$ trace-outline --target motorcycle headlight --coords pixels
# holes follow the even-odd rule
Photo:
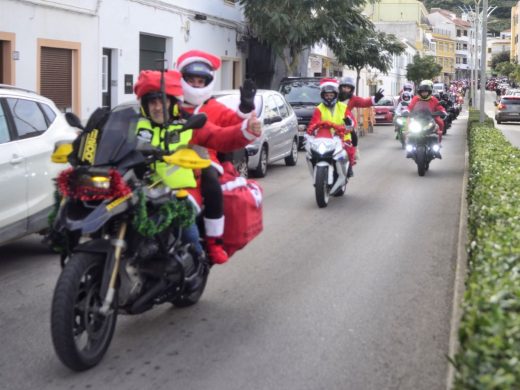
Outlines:
[[[298,126],[298,130],[301,132],[305,131],[307,126],[303,124],[299,124]]]
[[[421,132],[422,128],[421,124],[418,122],[414,121],[410,123],[409,127],[409,131],[412,133],[417,133]]]
[[[405,121],[404,118],[400,117],[396,119],[396,123],[399,125],[403,125]]]
[[[320,143],[320,144],[317,149],[320,154],[325,154],[327,152],[327,148],[328,149],[324,143]]]

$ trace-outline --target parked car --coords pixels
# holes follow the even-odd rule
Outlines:
[[[291,107],[279,92],[271,90],[258,90],[256,95],[255,106],[257,117],[263,122],[262,131],[262,136],[246,147],[249,172],[258,177],[264,177],[267,172],[267,168],[268,164],[284,159],[287,166],[292,166],[296,165],[298,157],[298,124],[295,113]],[[230,108],[234,110],[238,109],[240,98],[240,94],[239,90],[226,90],[213,93],[216,99]]]
[[[57,141],[73,141],[77,135],[76,131],[68,125],[63,115],[52,101],[31,91],[7,85],[0,84],[0,189],[0,245],[27,235],[45,230],[48,224],[48,216],[54,205],[54,185],[53,180],[65,166],[51,162],[51,156]]]
[[[391,123],[392,125],[395,113],[395,109],[397,105],[397,100],[392,96],[385,96],[378,101],[374,106],[375,114],[375,118],[376,124],[385,123]]]
[[[503,95],[500,100],[496,107],[495,118],[498,124],[509,121],[520,122],[520,96]]]
[[[286,77],[281,80],[279,91],[290,105],[291,105],[297,116],[299,137],[299,149],[302,149],[304,145],[304,137],[306,130],[314,111],[315,107],[321,102],[319,82],[321,78],[317,77]]]

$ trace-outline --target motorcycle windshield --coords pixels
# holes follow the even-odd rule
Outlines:
[[[135,150],[137,141],[136,130],[137,123],[139,118],[139,114],[136,107],[128,105],[117,108],[111,112],[107,121],[103,127],[101,133],[101,137],[98,142],[94,163],[95,166],[108,165],[113,165],[120,161],[130,153]]]

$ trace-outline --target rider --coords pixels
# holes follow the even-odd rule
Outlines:
[[[205,113],[211,123],[223,127],[245,123],[247,118],[250,118],[254,109],[254,99],[256,92],[254,84],[249,80],[245,81],[244,86],[240,88],[241,93],[240,104],[238,111],[231,110],[212,97],[215,81],[214,74],[220,68],[221,60],[217,57],[209,53],[197,50],[190,50],[177,58],[177,68],[182,74],[181,81],[185,99],[182,105],[182,111],[189,113]],[[212,166],[202,170],[201,179],[201,189],[204,205],[204,221],[208,251],[212,260],[216,263],[222,264],[228,260],[228,255],[223,247],[221,238],[224,231],[223,196],[218,174],[223,174],[223,168],[220,162],[216,151],[209,149]]]
[[[243,147],[248,144],[261,134],[261,124],[254,114],[249,119],[235,125],[226,127],[220,127],[208,121],[203,128],[194,131],[190,130],[171,136],[179,127],[174,121],[181,121],[179,106],[183,99],[181,81],[181,74],[175,70],[164,71],[164,79],[166,98],[166,111],[169,117],[164,119],[161,86],[161,72],[146,70],[140,73],[138,80],[134,87],[134,91],[141,103],[141,116],[137,126],[137,131],[140,136],[146,136],[150,139],[153,146],[173,151],[180,146],[190,144],[205,147],[224,152],[229,152]],[[198,185],[193,170],[177,167],[173,171],[165,162],[156,162],[154,169],[165,185],[173,189],[194,188]],[[207,244],[208,254],[211,260],[215,263],[217,259],[211,257],[213,253],[210,245]],[[196,237],[190,236],[190,241],[198,241],[198,231]],[[167,139],[166,134],[170,135],[170,140]],[[194,202],[197,209],[198,204]]]
[[[352,124],[352,116],[348,109],[347,105],[341,102],[338,102],[339,90],[338,82],[332,78],[324,78],[320,80],[320,96],[322,101],[315,109],[312,117],[307,128],[307,134],[313,135],[320,122],[330,122],[331,126],[330,130],[335,132],[344,142],[344,147],[348,154],[350,162],[347,177],[353,177],[352,165],[355,163],[355,147],[350,132],[346,133],[345,123]]]
[[[403,93],[408,92],[413,96],[413,84],[409,82],[405,82],[403,86],[401,92],[400,90],[398,102],[399,103],[401,102]]]
[[[409,105],[412,99],[412,93],[408,91],[404,91],[401,95],[400,97],[401,101],[398,104],[395,110],[394,122],[398,117],[400,117],[404,111],[409,111]],[[399,136],[397,132],[398,132],[398,126],[396,122],[395,125],[396,138],[397,140]]]
[[[439,100],[432,96],[433,90],[433,82],[430,80],[423,80],[417,88],[417,95],[414,96],[408,107],[410,112],[411,113],[423,110],[426,110],[432,113],[438,111],[442,111],[446,115],[444,107],[440,104]],[[438,126],[437,133],[439,146],[441,146],[442,135],[444,127],[444,123],[441,117],[437,116],[433,118]],[[439,150],[436,157],[441,158],[440,152]]]

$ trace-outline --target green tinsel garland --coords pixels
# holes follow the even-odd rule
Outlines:
[[[149,216],[146,202],[146,198],[143,192],[138,192],[139,201],[136,214],[132,222],[135,229],[142,235],[146,237],[151,237],[161,232],[170,226],[175,220],[175,224],[181,227],[187,227],[192,225],[195,221],[195,212],[188,200],[181,200],[181,201],[174,199],[164,204],[159,209],[160,217],[161,222],[154,222]]]

